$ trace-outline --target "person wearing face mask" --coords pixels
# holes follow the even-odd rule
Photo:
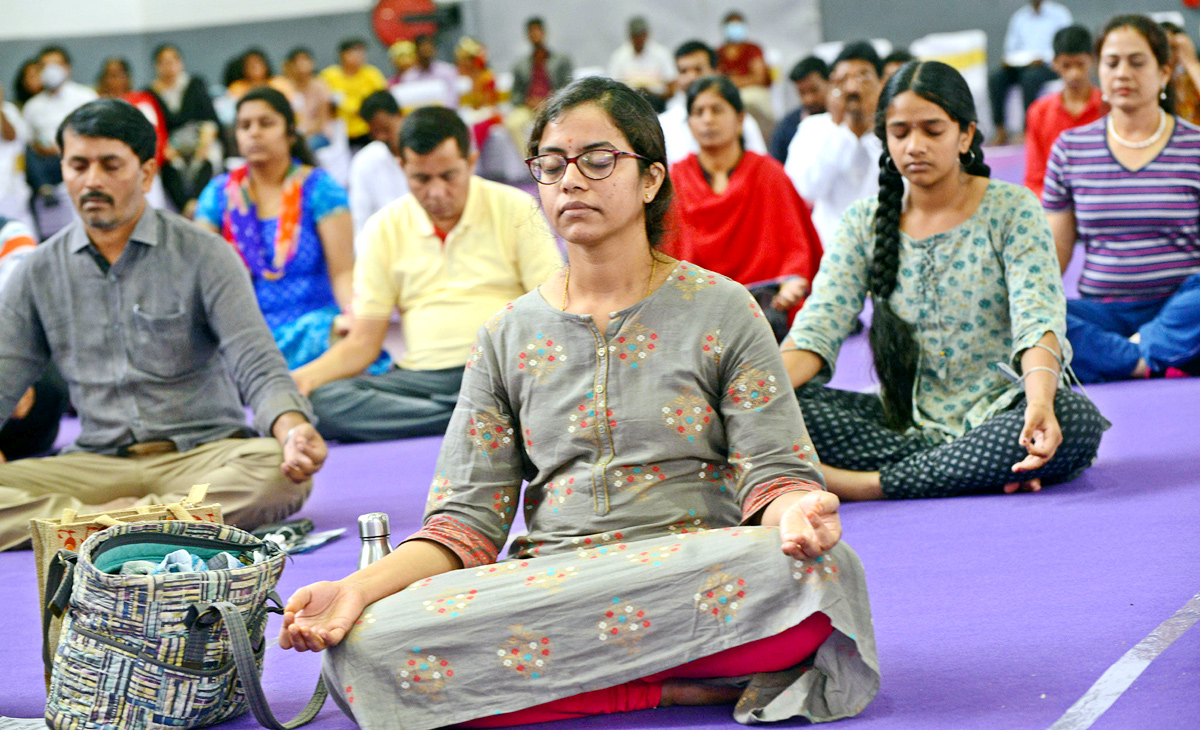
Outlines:
[[[60,46],[47,46],[37,55],[43,89],[25,104],[23,114],[31,130],[32,137],[26,162],[27,179],[32,190],[43,198],[46,205],[57,205],[56,186],[62,182],[60,166],[60,151],[55,141],[55,136],[60,124],[73,111],[98,96],[94,90],[71,80],[71,65],[68,53]]]
[[[683,42],[675,51],[675,62],[677,73],[675,84],[678,91],[667,103],[666,108],[658,117],[665,137],[668,164],[673,164],[700,150],[689,126],[686,99],[686,89],[696,80],[716,73],[717,53],[710,47],[697,39]],[[747,114],[742,118],[741,141],[746,150],[764,155],[768,151],[761,131],[754,118]]]
[[[730,11],[722,21],[724,43],[718,50],[717,72],[729,78],[737,86],[750,114],[756,119],[765,138],[771,137],[775,122],[775,115],[770,95],[771,76],[761,47],[748,41],[748,28],[745,15],[739,11]]]
[[[1075,349],[1075,371],[1083,382],[1200,374],[1200,203],[1200,128],[1170,113],[1170,47],[1165,31],[1144,15],[1123,15],[1111,19],[1098,40],[1100,87],[1112,110],[1101,120],[1062,133],[1052,147],[1045,177],[1043,200],[1055,238],[1061,270],[1066,271],[1077,243],[1083,243],[1084,263],[1078,286],[1080,298],[1068,301],[1067,335]]]
[[[345,442],[386,440],[444,433],[456,403],[464,374],[471,361],[474,333],[496,310],[535,287],[561,266],[561,257],[544,219],[530,195],[516,188],[481,179],[474,174],[478,153],[471,150],[469,129],[456,111],[442,107],[421,107],[408,114],[401,126],[398,141],[399,157],[411,191],[370,217],[360,234],[359,255],[354,264],[352,322],[348,335],[319,358],[291,373],[302,393],[310,396],[324,437]],[[379,375],[360,375],[380,355],[393,313],[398,311],[407,351],[397,367]]]
[[[854,201],[875,195],[878,191],[879,159],[883,144],[872,132],[881,85],[879,79],[882,63],[873,46],[867,40],[846,44],[835,60],[830,78],[831,86],[827,113],[812,115],[802,121],[789,146],[785,169],[799,193],[812,207],[813,221],[823,242],[831,241],[844,212]]]

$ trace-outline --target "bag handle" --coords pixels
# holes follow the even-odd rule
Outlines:
[[[61,616],[69,602],[74,582],[74,568],[78,560],[77,553],[61,548],[49,564],[45,590],[45,603],[42,620],[43,659],[46,676],[49,677],[52,669],[52,662],[56,647],[49,647],[49,632],[52,618]]]
[[[216,611],[224,621],[231,642],[236,669],[251,710],[259,723],[270,730],[292,730],[313,721],[324,703],[328,693],[323,678],[319,679],[311,699],[295,718],[282,724],[273,714],[262,688],[255,656],[242,614],[235,605],[227,601],[211,603],[197,603],[193,608],[196,613],[194,625],[204,624],[212,620],[211,612]]]
[[[201,519],[188,513],[184,505],[199,506],[205,499],[210,483],[193,485],[190,489],[188,495],[178,502],[164,504],[160,506],[172,514],[174,519],[184,521],[197,520]],[[100,513],[93,520],[107,528],[124,523],[106,513]],[[61,525],[74,522],[78,516],[78,512],[70,508],[64,508],[60,521]],[[118,513],[133,511],[128,517],[134,517],[150,512],[152,508],[148,505],[138,505],[128,510],[123,510]]]

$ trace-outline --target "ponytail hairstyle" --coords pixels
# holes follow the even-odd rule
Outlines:
[[[280,91],[268,86],[260,86],[252,89],[239,99],[236,105],[237,110],[250,101],[261,101],[267,103],[272,109],[283,117],[285,122],[286,133],[291,141],[289,149],[290,156],[305,165],[316,167],[318,163],[301,134],[297,131],[295,113],[288,99]]]
[[[977,119],[971,91],[960,73],[947,64],[934,61],[913,61],[901,67],[884,86],[876,111],[875,134],[884,142],[880,161],[878,205],[874,224],[875,238],[874,252],[868,273],[868,287],[871,292],[874,312],[869,338],[876,372],[880,380],[886,423],[892,430],[903,431],[912,425],[913,402],[912,391],[916,379],[919,356],[919,348],[912,324],[901,319],[889,301],[896,287],[900,253],[900,222],[904,189],[903,179],[888,150],[886,128],[887,111],[896,95],[909,91],[939,106],[964,130]],[[990,168],[983,162],[982,135],[976,128],[968,151],[959,157],[966,174],[990,178]]]

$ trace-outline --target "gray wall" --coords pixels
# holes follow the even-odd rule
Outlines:
[[[720,45],[720,19],[734,6],[744,8],[752,38],[765,48],[779,52],[787,67],[821,40],[819,0],[658,0],[654,2],[639,0],[475,0],[464,4],[464,31],[477,35],[487,46],[496,68],[509,69],[517,59],[530,53],[524,27],[526,19],[536,15],[545,19],[548,44],[553,50],[570,54],[577,67],[606,67],[612,52],[627,40],[627,20],[634,15],[644,16],[648,21],[651,39],[672,51],[681,43],[691,39],[698,39],[714,45]]]
[[[152,80],[153,70],[150,54],[158,44],[168,42],[179,45],[190,73],[201,75],[210,83],[219,82],[226,62],[251,46],[258,46],[266,50],[277,73],[286,54],[295,46],[304,45],[313,51],[319,69],[336,61],[336,49],[341,38],[362,37],[368,39],[371,61],[390,74],[391,67],[382,45],[375,39],[367,12],[349,13],[185,30],[84,38],[68,38],[55,41],[67,49],[72,58],[74,80],[90,85],[94,83],[103,60],[114,55],[126,57],[133,67],[135,87],[144,87]],[[52,39],[0,41],[0,82],[9,98],[9,89],[20,64]]]
[[[918,38],[931,33],[975,29],[981,29],[988,34],[988,58],[990,66],[997,66],[1002,55],[1004,35],[1010,15],[1028,0],[820,0],[825,39],[887,38],[898,46],[906,46]],[[1057,0],[1070,9],[1076,21],[1096,32],[1110,16],[1126,13],[1145,13],[1165,11],[1182,11],[1187,22],[1186,28],[1194,38],[1200,18],[1200,11],[1188,10],[1177,0]]]
[[[652,17],[654,35],[668,46],[687,36],[716,40],[716,19],[728,7],[745,7],[756,35],[770,37],[785,30],[790,43],[777,40],[775,44],[785,55],[783,66],[788,68],[817,36],[808,2],[795,3],[796,13],[779,12],[788,0],[659,0],[652,5],[626,0],[611,3],[592,0],[468,0],[461,6],[464,30],[478,33],[491,43],[496,67],[504,70],[524,45],[522,22],[532,10],[553,19],[551,36],[566,50],[580,50],[584,64],[602,61],[585,38],[598,35],[611,48],[621,39],[621,27],[627,14],[640,11]],[[336,61],[336,44],[344,37],[359,36],[368,38],[371,61],[386,71],[391,68],[381,44],[375,40],[366,11],[247,24],[142,34],[62,39],[62,43],[73,56],[75,80],[92,84],[104,58],[121,54],[132,62],[136,86],[145,86],[152,76],[149,52],[160,42],[178,43],[190,71],[219,82],[225,61],[251,46],[263,46],[277,67],[291,47],[304,44],[314,50],[319,68]],[[1026,0],[819,0],[821,37],[832,41],[881,36],[903,46],[928,33],[978,28],[989,35],[989,61],[995,66],[1000,55],[1007,18]],[[1183,11],[1193,37],[1200,22],[1200,11],[1186,10],[1178,0],[1067,0],[1078,21],[1094,29],[1118,12]],[[0,82],[7,95],[18,64],[51,39],[0,41]],[[439,41],[447,59],[457,30]],[[510,48],[489,36],[512,39]]]

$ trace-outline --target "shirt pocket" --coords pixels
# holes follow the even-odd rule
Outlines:
[[[135,304],[131,318],[131,330],[127,345],[130,361],[138,370],[166,379],[182,377],[194,368],[191,317],[177,305],[172,312],[164,314],[153,314],[142,309],[141,305]]]

